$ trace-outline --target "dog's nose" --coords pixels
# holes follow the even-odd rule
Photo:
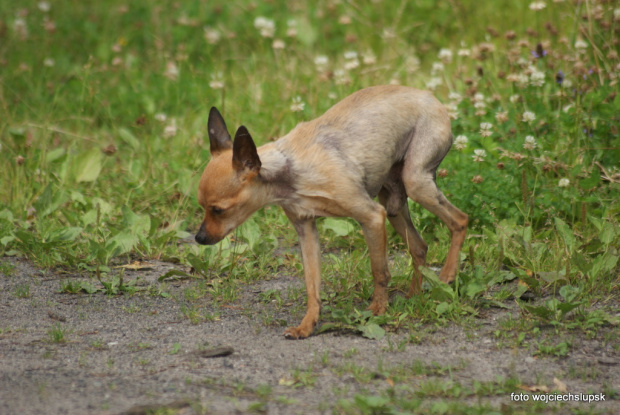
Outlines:
[[[195,237],[195,241],[200,244],[204,244],[204,236],[200,235],[201,234],[196,234]]]

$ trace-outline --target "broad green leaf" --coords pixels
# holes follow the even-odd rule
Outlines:
[[[579,288],[569,285],[564,285],[564,286],[560,288],[559,292],[562,297],[565,301],[569,302],[573,301],[576,297],[581,291]]]
[[[103,218],[109,215],[113,212],[114,208],[113,205],[112,205],[102,198],[94,197],[91,201],[92,205],[96,210],[97,204],[99,207],[101,218]]]
[[[57,210],[67,199],[67,194],[63,191],[56,191],[54,192],[52,183],[49,183],[39,197],[35,201],[33,205],[37,212],[37,217],[42,218]]]
[[[102,169],[102,165],[103,155],[99,149],[92,149],[80,158],[77,164],[76,171],[76,182],[92,182],[96,180]]]
[[[66,242],[75,240],[79,236],[82,231],[82,227],[67,227],[56,231],[51,234],[49,238],[49,242]]]
[[[550,283],[554,283],[562,281],[567,281],[564,270],[560,271],[540,272],[537,275],[546,282]]]
[[[345,219],[330,218],[326,218],[322,223],[322,228],[325,229],[330,230],[338,236],[345,236],[349,235],[355,231],[355,227],[349,222]]]
[[[12,222],[14,221],[14,217],[11,211],[7,209],[3,209],[5,210],[0,211],[0,220],[4,220],[8,222]]]
[[[609,225],[609,226],[604,227],[600,232],[599,237],[600,241],[606,245],[610,244],[614,241],[616,234],[614,226]]]
[[[574,251],[575,241],[575,236],[570,228],[563,220],[556,216],[554,219],[555,225],[563,240],[569,253],[571,253]]]
[[[467,285],[467,286],[465,291],[467,296],[468,297],[472,299],[474,298],[486,290],[485,286],[476,282],[472,282]]]
[[[564,303],[560,303],[556,305],[556,308],[562,312],[562,315],[564,315],[583,304],[583,302],[576,302],[574,303],[570,302],[566,302]]]
[[[242,226],[238,228],[238,235],[245,239],[250,247],[253,248],[259,241],[260,243],[261,235],[260,229],[257,223],[252,219],[245,222]]]
[[[525,305],[524,308],[529,312],[532,314],[545,320],[550,320],[554,317],[555,313],[555,312],[547,307],[541,306],[531,306]]]
[[[168,278],[175,277],[195,278],[196,277],[192,275],[179,270],[173,269],[167,272],[163,275],[158,278],[158,281],[161,282]]]
[[[155,113],[156,109],[156,105],[155,102],[150,96],[144,95],[142,98],[144,108],[147,114],[151,115]]]
[[[46,157],[46,161],[47,163],[51,163],[57,160],[63,156],[64,156],[66,152],[64,148],[60,147],[47,152]]]
[[[370,324],[360,325],[357,328],[361,333],[364,337],[375,340],[379,340],[385,336],[385,330],[378,325],[374,323],[368,323]]]
[[[305,16],[302,16],[297,19],[297,37],[301,43],[307,46],[314,44],[317,38],[317,32],[316,30]]]
[[[600,184],[601,180],[600,174],[597,169],[593,169],[592,173],[589,178],[582,180],[580,180],[579,185],[582,189],[587,190],[594,188]]]
[[[612,252],[607,252],[603,255],[599,256],[593,261],[591,271],[591,276],[596,277],[601,271],[606,272],[610,271],[615,268],[615,267],[618,262],[618,256],[611,253]]]
[[[435,310],[438,315],[442,315],[452,310],[452,305],[446,302],[442,302],[437,305]]]
[[[140,147],[140,143],[133,133],[127,129],[125,128],[119,128],[118,133],[121,139],[127,144],[134,150],[136,150]]]
[[[111,256],[121,255],[131,251],[135,246],[138,242],[137,236],[133,234],[128,231],[124,231],[117,234],[106,242],[106,249]]]
[[[123,223],[124,227],[132,232],[132,233],[142,235],[148,234],[150,230],[151,223],[149,215],[140,215],[136,214],[127,206],[122,206],[123,219]]]
[[[81,216],[80,219],[84,227],[88,227],[87,226],[96,222],[97,214],[96,210],[92,209]]]

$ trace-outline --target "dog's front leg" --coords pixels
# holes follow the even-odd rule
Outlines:
[[[300,243],[307,293],[307,313],[298,327],[292,327],[287,329],[284,334],[288,339],[299,339],[308,337],[313,331],[318,322],[321,307],[320,302],[320,250],[318,234],[315,219],[305,219],[299,218],[289,212],[285,212],[293,224],[298,234]]]

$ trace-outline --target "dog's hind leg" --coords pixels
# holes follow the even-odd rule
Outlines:
[[[407,296],[410,297],[419,292],[421,284],[421,274],[418,267],[426,265],[426,256],[428,247],[414,226],[412,222],[405,195],[404,203],[401,199],[400,208],[392,215],[388,214],[388,219],[390,223],[405,243],[414,263],[414,267],[411,284]],[[387,206],[391,196],[387,189],[383,187],[378,196],[379,200],[382,205]]]
[[[435,173],[438,166],[449,149],[451,136],[449,131],[436,140],[429,134],[419,137],[414,137],[407,152],[402,173],[402,178],[408,197],[415,201],[435,215],[447,226],[451,234],[451,243],[445,264],[440,273],[440,279],[447,283],[454,281],[457,271],[460,250],[465,239],[468,222],[468,216],[450,203],[438,188],[435,181]],[[437,146],[437,142],[448,144],[443,146]]]

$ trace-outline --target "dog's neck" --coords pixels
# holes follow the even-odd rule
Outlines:
[[[261,162],[261,168],[258,178],[265,187],[267,194],[265,195],[268,200],[267,204],[272,204],[280,202],[290,197],[295,191],[294,182],[295,184],[295,174],[292,161],[279,149],[277,143],[269,143],[259,148],[258,151]]]

